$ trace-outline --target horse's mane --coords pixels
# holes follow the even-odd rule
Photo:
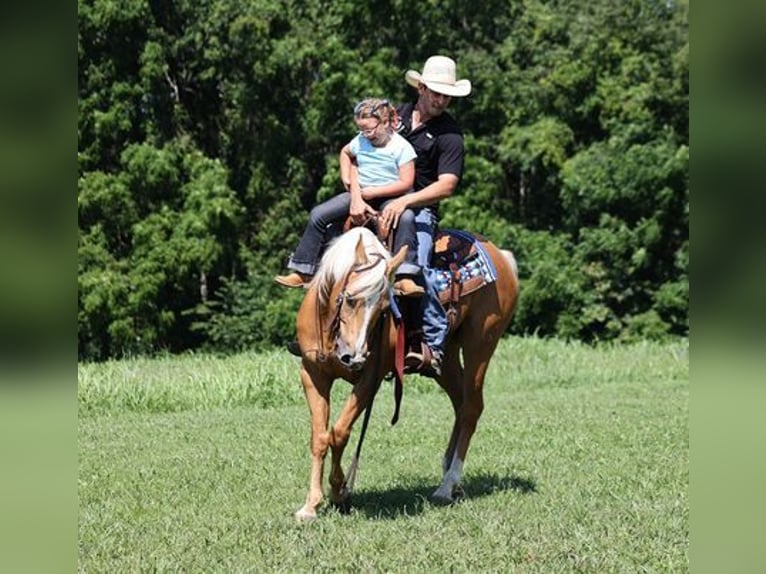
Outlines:
[[[388,251],[369,229],[362,227],[357,227],[351,229],[333,241],[326,250],[312,282],[317,286],[320,300],[323,305],[327,303],[333,286],[344,278],[356,265],[356,246],[361,237],[369,263],[378,263],[370,267],[368,271],[358,277],[354,283],[354,296],[365,299],[379,295],[388,285],[388,279],[386,275],[386,264],[391,256]]]

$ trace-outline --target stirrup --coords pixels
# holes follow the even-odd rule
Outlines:
[[[429,348],[425,343],[421,341],[420,346],[420,351],[410,350],[405,356],[404,360],[405,372],[412,373],[419,373],[430,367],[432,358],[432,354]]]
[[[424,376],[435,377],[441,376],[442,370],[442,363],[441,352],[435,353],[423,342],[421,342],[421,353],[413,350],[407,353],[404,360],[406,373],[418,373]]]

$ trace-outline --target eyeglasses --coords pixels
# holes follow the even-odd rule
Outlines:
[[[369,138],[370,137],[374,135],[379,126],[381,122],[379,120],[374,127],[367,129],[360,129],[359,132],[362,135]]]

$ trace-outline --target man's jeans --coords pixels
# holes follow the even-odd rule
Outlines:
[[[418,250],[418,264],[422,267],[425,284],[426,293],[420,300],[423,322],[423,334],[425,342],[433,352],[439,353],[443,352],[449,327],[446,312],[439,300],[435,287],[435,279],[436,273],[430,266],[430,259],[433,248],[433,239],[438,221],[436,215],[429,206],[419,210],[415,216],[415,225],[417,234]]]
[[[343,222],[349,214],[351,197],[349,192],[343,192],[314,207],[311,211],[309,221],[297,247],[287,265],[288,269],[307,275],[313,275],[317,268],[322,254],[328,242],[341,233]],[[417,244],[415,214],[410,210],[405,210],[399,220],[394,239],[393,252],[396,253],[405,243],[409,247],[407,257],[396,271],[397,275],[407,274],[416,275],[420,273]],[[373,200],[366,202],[375,209],[381,210],[389,200]]]

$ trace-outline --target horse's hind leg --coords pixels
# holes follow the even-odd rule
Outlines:
[[[460,428],[459,421],[460,410],[463,399],[463,391],[462,387],[464,374],[462,365],[460,361],[460,349],[454,340],[450,340],[447,346],[442,367],[442,374],[438,379],[439,384],[449,396],[454,412],[454,421],[449,441],[444,455],[442,461],[442,469],[443,473],[447,472],[450,466],[456,446]]]
[[[465,341],[463,355],[464,365],[461,390],[462,400],[456,412],[456,419],[446,456],[444,473],[441,485],[432,495],[435,500],[450,503],[454,501],[454,495],[460,493],[460,483],[462,479],[463,467],[471,440],[484,407],[483,398],[483,384],[489,362],[498,341],[488,341],[478,336],[475,341]]]

